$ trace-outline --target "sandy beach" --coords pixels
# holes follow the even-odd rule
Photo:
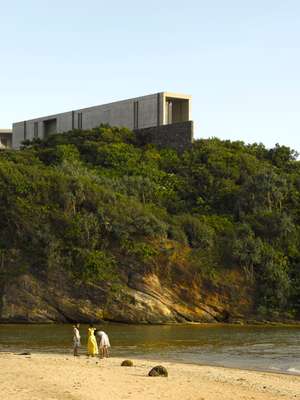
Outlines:
[[[88,358],[84,356],[76,358],[70,355],[52,355],[42,354],[20,355],[12,353],[1,353],[0,358],[0,387],[1,399],[6,400],[12,399],[17,400],[107,400],[127,399],[138,400],[144,399],[193,400],[236,400],[240,399],[247,400],[300,399],[300,376],[296,376],[243,370],[215,367],[202,366],[134,359],[134,367],[120,367],[122,359],[113,357],[109,359]],[[147,375],[152,366],[163,364],[168,370],[169,378],[155,377],[148,377]]]

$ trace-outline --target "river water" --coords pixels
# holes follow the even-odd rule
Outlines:
[[[300,327],[248,326],[198,324],[180,325],[130,325],[109,323],[98,327],[107,332],[111,341],[113,355],[123,357],[156,359],[198,364],[202,364],[289,373],[300,375]],[[72,326],[64,324],[42,325],[25,325],[0,325],[0,352],[10,351],[17,352],[29,351],[34,352],[48,352],[69,354],[72,350]],[[80,352],[85,353],[87,325],[81,325],[82,347]]]

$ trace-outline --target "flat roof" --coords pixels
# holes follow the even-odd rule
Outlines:
[[[0,133],[12,133],[12,129],[0,129]]]
[[[162,95],[163,93],[164,97],[175,98],[187,100],[191,100],[192,98],[192,96],[190,95],[179,93],[166,92],[162,92]]]

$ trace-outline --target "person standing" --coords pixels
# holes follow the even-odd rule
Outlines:
[[[80,334],[79,330],[80,324],[78,323],[74,325],[73,326],[73,352],[74,356],[79,356],[78,352],[80,347]]]
[[[94,328],[92,324],[91,323],[88,329],[88,345],[87,343],[88,356],[95,356],[97,353],[98,355],[98,347],[96,339],[94,333],[96,329]]]
[[[104,331],[96,330],[95,333],[95,335],[99,349],[99,356],[102,358],[106,357],[107,359],[109,356],[109,348],[111,347],[110,344],[109,338],[108,336]]]

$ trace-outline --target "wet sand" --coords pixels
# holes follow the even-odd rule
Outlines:
[[[113,357],[108,359],[88,358],[84,356],[77,358],[66,355],[30,354],[30,356],[7,353],[0,353],[0,387],[1,399],[6,400],[115,400],[123,399],[144,400],[156,399],[177,400],[251,400],[300,399],[300,376],[296,376],[216,367],[201,366],[169,362],[160,362],[147,360],[133,359],[134,367],[120,367],[122,359]],[[147,374],[152,367],[159,364],[164,365],[168,370],[169,378],[155,377],[148,377]]]

